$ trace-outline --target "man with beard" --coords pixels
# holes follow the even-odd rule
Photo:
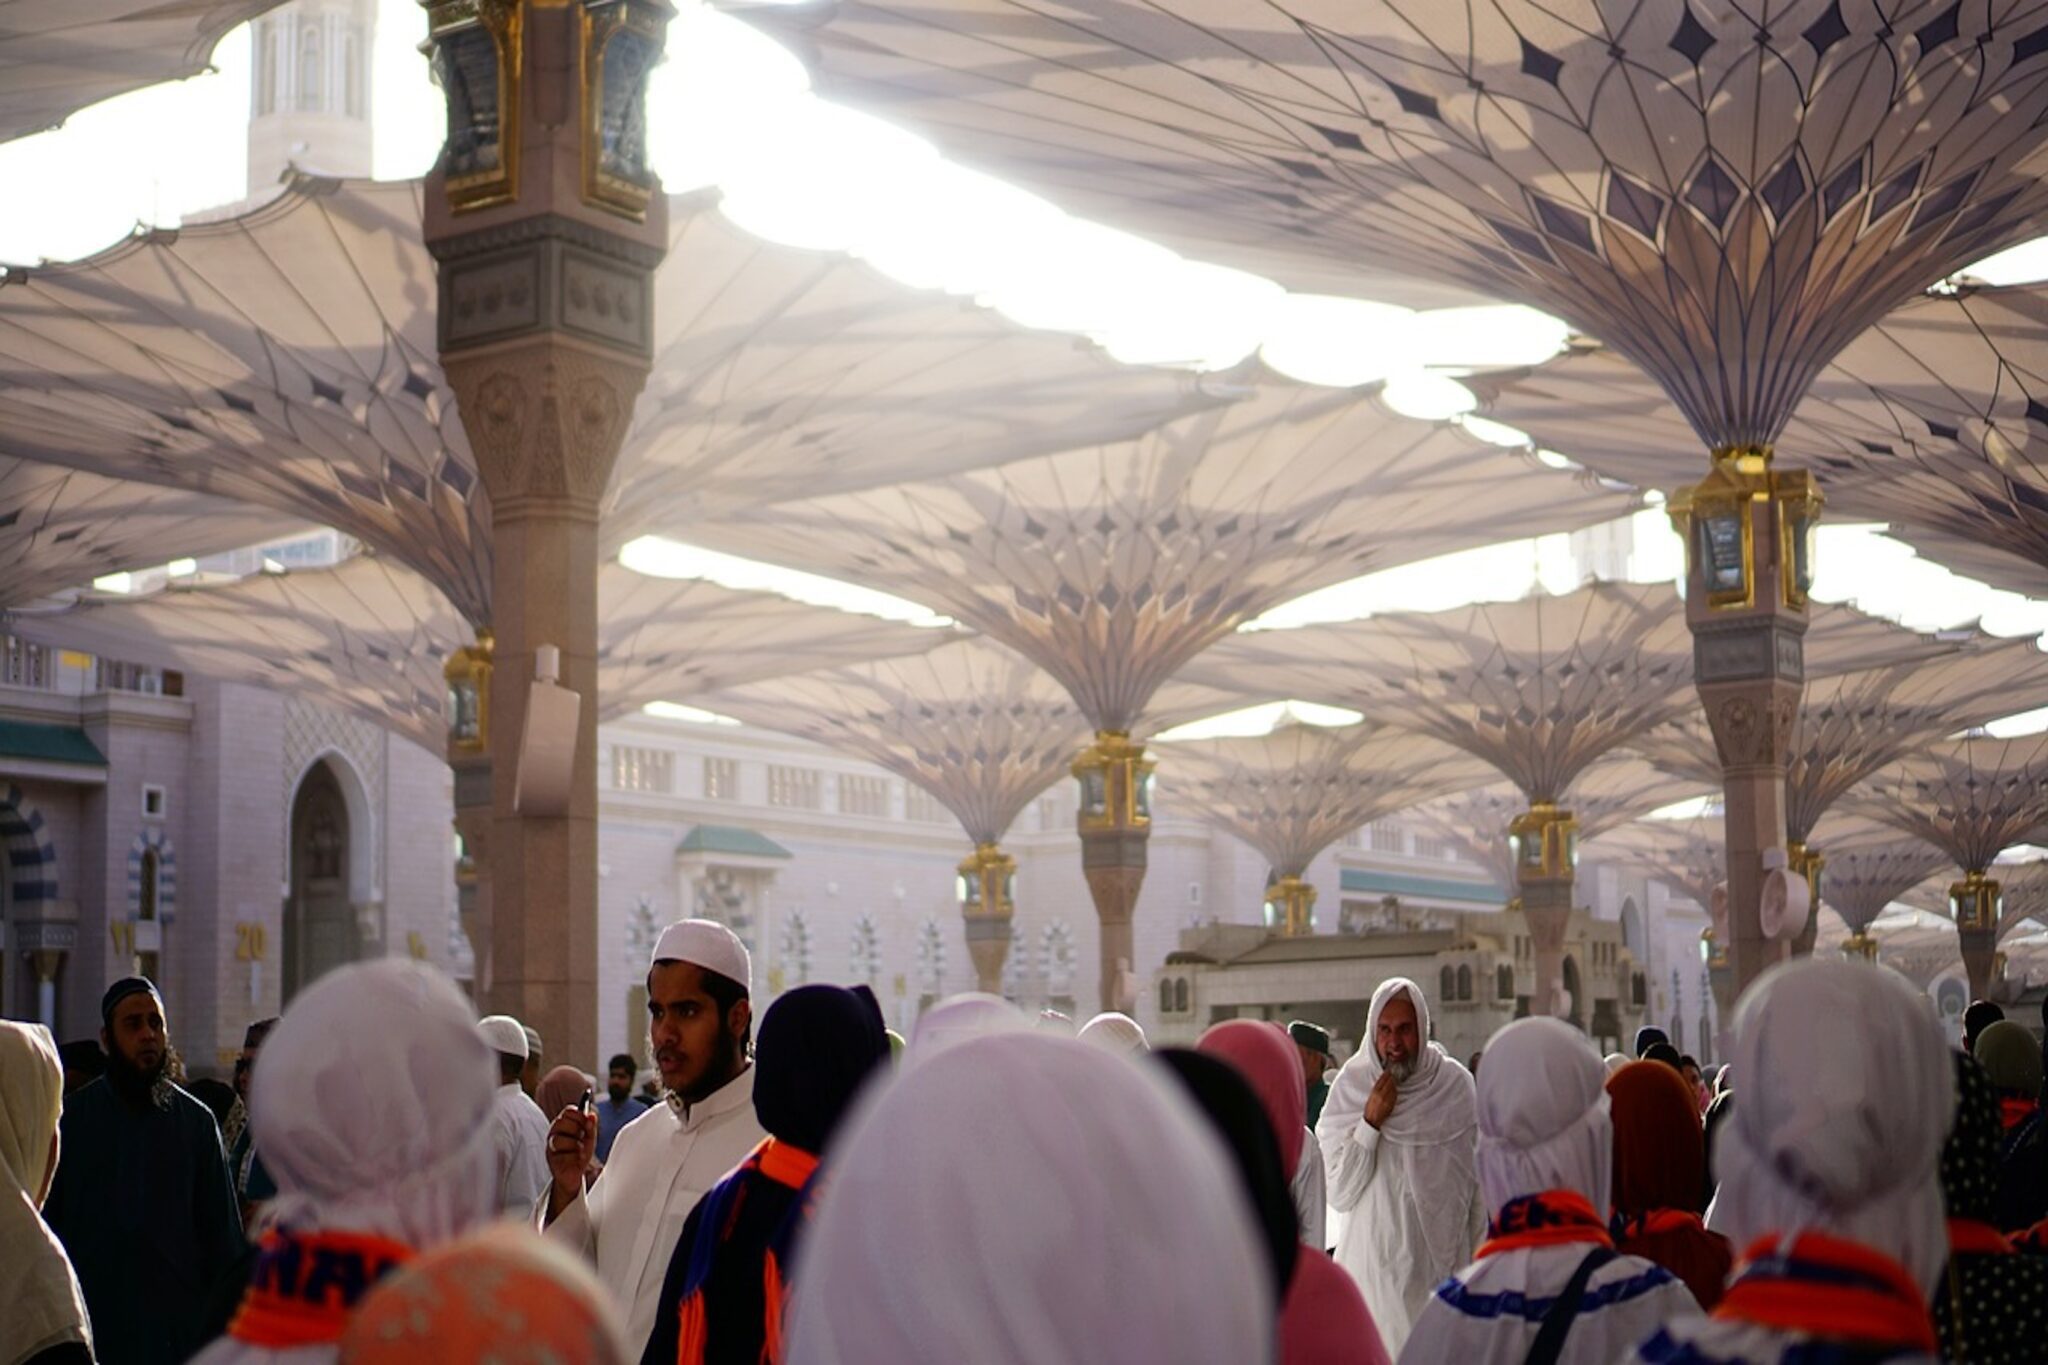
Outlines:
[[[713,920],[691,919],[668,925],[657,940],[647,978],[650,1050],[661,1077],[665,1099],[624,1127],[617,1135],[601,1179],[586,1189],[583,1175],[596,1151],[598,1117],[571,1108],[554,1117],[546,1142],[551,1184],[536,1206],[547,1236],[578,1248],[595,1261],[599,1275],[625,1314],[630,1351],[637,1357],[652,1334],[666,1271],[687,1219],[699,1200],[766,1136],[754,1112],[749,1047],[751,1026],[750,965],[746,948],[730,930]]]
[[[1397,1356],[1436,1286],[1469,1261],[1487,1221],[1477,1177],[1475,1085],[1467,1070],[1429,1038],[1428,1007],[1418,986],[1406,978],[1390,978],[1372,996],[1361,1047],[1339,1072],[1315,1131],[1325,1159],[1328,1203],[1333,1212],[1348,1215],[1337,1243],[1336,1260],[1357,1279],[1389,1354]]]
[[[101,1041],[107,1054],[108,1072],[67,1099],[60,1127],[62,1157],[44,1209],[45,1220],[63,1243],[84,1290],[98,1360],[105,1365],[174,1365],[204,1344],[209,1290],[246,1247],[218,1128],[210,1112],[166,1075],[172,1055],[162,1000],[150,980],[130,976],[114,983],[103,996]]]
[[[599,1129],[594,1152],[600,1163],[608,1162],[616,1138],[626,1125],[646,1111],[650,1106],[632,1093],[637,1067],[631,1055],[621,1052],[610,1059],[608,1071],[607,1096],[596,1104]]]

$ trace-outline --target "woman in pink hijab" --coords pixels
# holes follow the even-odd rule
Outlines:
[[[1390,1359],[1354,1279],[1319,1247],[1302,1248],[1280,1312],[1280,1365],[1390,1365]],[[1231,1065],[1242,1075],[1257,1096],[1274,1129],[1284,1165],[1290,1176],[1300,1161],[1309,1135],[1301,1122],[1307,1099],[1297,1050],[1285,1032],[1272,1023],[1234,1019],[1211,1027],[1198,1041],[1197,1050]]]

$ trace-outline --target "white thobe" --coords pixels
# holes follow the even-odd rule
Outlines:
[[[550,1179],[544,1154],[549,1121],[517,1083],[501,1084],[494,1098],[492,1110],[500,1206],[505,1210],[523,1215],[547,1189]]]
[[[1520,1365],[1528,1356],[1554,1302],[1593,1247],[1583,1242],[1509,1250],[1475,1262],[1438,1287],[1416,1320],[1399,1357],[1402,1362],[1456,1362],[1460,1365]],[[1689,1289],[1667,1271],[1641,1258],[1620,1255],[1594,1271],[1562,1346],[1559,1365],[1609,1365],[1623,1359],[1663,1325],[1700,1318],[1700,1310]]]
[[[625,1316],[631,1355],[636,1360],[652,1333],[665,1274],[687,1218],[702,1196],[751,1152],[765,1136],[753,1109],[751,1066],[706,1099],[679,1112],[680,1106],[660,1102],[620,1130],[600,1179],[544,1229],[549,1238],[583,1250]],[[544,1194],[535,1211],[543,1219],[548,1205]]]
[[[1290,1191],[1297,1214],[1299,1237],[1302,1244],[1317,1251],[1327,1251],[1331,1245],[1327,1240],[1327,1213],[1324,1160],[1313,1130],[1305,1130],[1306,1138],[1290,1184]]]

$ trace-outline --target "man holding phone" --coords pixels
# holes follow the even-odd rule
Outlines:
[[[712,920],[692,919],[670,924],[658,938],[647,977],[650,1049],[663,1081],[664,1101],[631,1121],[616,1136],[601,1180],[586,1188],[583,1175],[599,1144],[600,1117],[580,1105],[555,1116],[545,1144],[550,1183],[534,1209],[547,1237],[577,1248],[590,1258],[627,1318],[627,1338],[636,1356],[652,1333],[665,1272],[686,1220],[702,1195],[751,1152],[764,1136],[752,1105],[750,965],[747,949],[728,928]]]

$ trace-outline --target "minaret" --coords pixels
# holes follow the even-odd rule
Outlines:
[[[328,175],[367,177],[372,171],[371,76],[376,0],[294,0],[252,22],[252,97],[248,141],[249,194],[266,196],[289,166]]]

